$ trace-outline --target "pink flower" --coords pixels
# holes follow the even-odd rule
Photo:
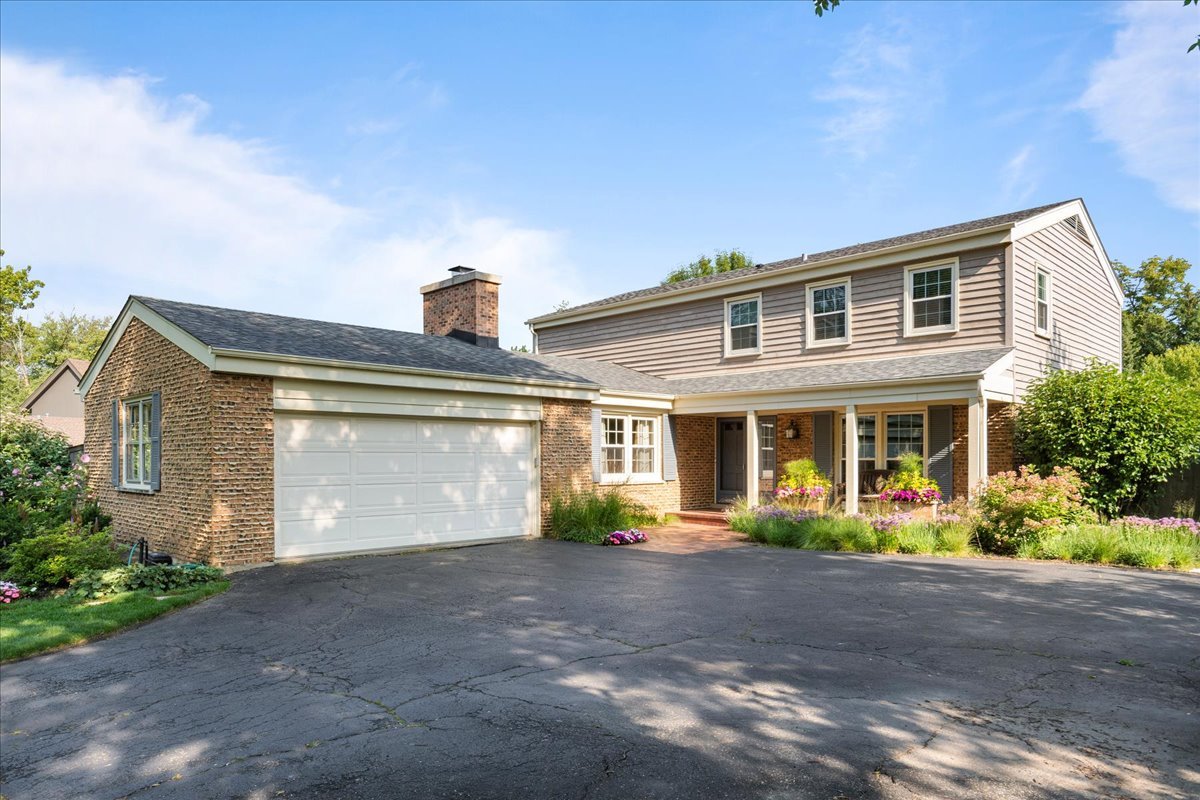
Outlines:
[[[13,468],[12,473],[13,476],[18,476],[21,474],[21,470],[18,468]]]
[[[80,457],[80,463],[86,464],[90,463],[91,459],[90,455],[84,452]]]

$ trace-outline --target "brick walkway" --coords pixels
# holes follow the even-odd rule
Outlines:
[[[680,523],[674,525],[643,529],[649,538],[647,542],[630,546],[640,550],[680,554],[688,554],[748,546],[750,542],[745,535],[725,528],[708,525]]]

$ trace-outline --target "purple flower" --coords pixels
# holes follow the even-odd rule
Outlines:
[[[1124,526],[1156,528],[1171,530],[1186,530],[1196,535],[1200,535],[1200,524],[1195,520],[1188,518],[1166,517],[1155,519],[1145,517],[1129,516],[1119,520]]]
[[[12,473],[13,476],[18,476],[21,474],[21,470],[18,468],[13,468]]]
[[[90,463],[91,459],[90,455],[84,452],[80,457],[79,462],[85,464]]]

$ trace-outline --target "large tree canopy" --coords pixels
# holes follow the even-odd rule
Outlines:
[[[667,284],[676,283],[694,278],[701,277],[748,268],[755,266],[755,262],[741,250],[735,248],[727,251],[721,250],[714,253],[712,257],[703,254],[695,261],[679,267],[668,274],[662,283]]]
[[[1112,262],[1125,294],[1124,333],[1124,362],[1127,368],[1138,369],[1149,355],[1161,355],[1174,348],[1189,344],[1200,344],[1200,293],[1185,277],[1192,264],[1181,258],[1156,256],[1145,260],[1135,269],[1118,262]]]

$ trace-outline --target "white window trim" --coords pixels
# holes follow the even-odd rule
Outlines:
[[[852,291],[851,276],[812,283],[805,285],[805,318],[806,322],[805,339],[805,349],[847,345],[852,343]],[[815,334],[813,303],[813,290],[839,285],[845,285],[845,298],[846,336],[835,339],[817,340]]]
[[[905,271],[904,284],[904,334],[905,338],[954,333],[959,331],[959,259],[956,257],[952,259],[928,262],[908,266]],[[913,328],[912,307],[913,302],[912,291],[913,275],[917,272],[946,267],[950,267],[952,271],[951,302],[952,323],[947,326],[941,326],[917,329]]]
[[[755,293],[725,299],[723,328],[724,332],[724,353],[726,358],[760,355],[763,351],[763,314],[762,293]],[[736,350],[732,349],[732,339],[730,321],[730,308],[731,304],[749,301],[757,301],[757,347]]]
[[[1041,338],[1050,339],[1053,326],[1053,297],[1054,293],[1053,282],[1053,275],[1050,269],[1042,266],[1036,266],[1034,276],[1034,310],[1033,317],[1035,334]],[[1038,295],[1038,277],[1042,274],[1046,275],[1047,287],[1047,296],[1046,300],[1047,310],[1047,326],[1043,329],[1038,323],[1038,306],[1040,302]]]
[[[612,473],[601,471],[601,485],[663,483],[662,470],[663,439],[666,421],[662,415],[623,412],[619,411],[611,412],[602,412],[601,428],[603,431],[603,420],[609,418],[619,418],[624,420],[625,441],[623,441],[625,473]],[[649,420],[654,424],[654,470],[650,473],[633,473],[633,420]],[[603,457],[603,448],[607,446],[602,438],[600,445],[602,465],[607,461]]]
[[[856,411],[856,417],[874,416],[876,421],[875,434],[875,449],[874,468],[880,470],[887,468],[887,416],[901,414],[920,414],[923,419],[923,432],[922,443],[924,464],[923,473],[928,478],[929,460],[929,438],[928,407],[916,406],[902,407],[859,407]],[[845,433],[844,412],[836,413],[837,435],[836,443],[840,443]],[[835,468],[838,473],[837,482],[844,483],[846,479],[842,465],[841,451],[836,451],[838,455]]]
[[[763,415],[769,418],[769,422],[765,418],[760,418],[758,423],[760,427],[759,438],[760,458],[760,479],[769,479],[774,480],[779,470],[778,461],[779,417],[775,415]],[[762,453],[768,449],[763,443],[762,428],[771,425],[773,435],[770,449],[772,453],[773,468],[769,470],[764,467],[765,461],[762,457]]]
[[[122,489],[141,492],[150,492],[152,487],[151,476],[146,474],[143,481],[133,482],[128,479],[127,456],[127,448],[130,443],[128,419],[128,409],[134,405],[141,405],[143,409],[143,414],[153,415],[151,394],[121,399],[120,404],[120,445],[119,458],[120,484]],[[151,453],[150,457],[153,461],[153,440],[148,434],[143,446],[150,449]],[[144,419],[148,431],[150,423],[149,419]]]

